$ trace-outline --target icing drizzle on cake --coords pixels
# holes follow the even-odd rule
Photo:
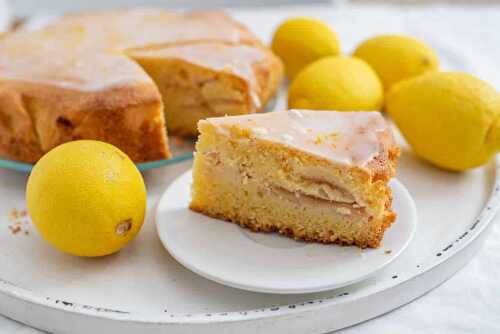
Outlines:
[[[89,13],[62,16],[34,31],[26,31],[20,30],[7,35],[0,40],[0,80],[8,79],[53,85],[65,88],[86,91],[93,91],[140,82],[152,82],[139,65],[129,59],[127,51],[152,49],[163,50],[167,56],[174,54],[187,61],[216,70],[226,66],[228,70],[248,82],[255,96],[256,82],[251,65],[265,57],[263,51],[255,45],[261,45],[253,34],[222,12],[189,12],[180,14],[162,10],[143,9],[139,10],[118,10],[113,12]],[[211,43],[214,48],[218,43],[227,47],[216,55],[207,45]]]
[[[308,152],[336,163],[348,165],[364,167],[380,153],[382,136],[379,135],[389,131],[387,123],[379,112],[346,112],[303,110],[289,110],[259,114],[214,118],[209,118],[207,121],[216,126],[223,132],[229,135],[232,127],[249,130],[250,138],[273,141],[291,147]],[[389,140],[393,140],[391,135]]]

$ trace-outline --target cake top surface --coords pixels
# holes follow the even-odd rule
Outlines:
[[[137,9],[75,14],[63,16],[33,31],[17,30],[0,38],[0,81],[9,80],[32,82],[59,86],[65,88],[92,91],[103,89],[112,86],[151,81],[139,65],[129,58],[126,51],[151,48],[167,48],[175,46],[203,43],[238,45],[245,45],[250,49],[261,44],[251,32],[223,12],[194,12],[178,13],[162,10]],[[259,47],[255,47],[255,52],[233,52],[224,58],[215,59],[206,55],[212,51],[185,47],[177,57],[215,69],[221,68],[221,61],[247,63],[262,58],[262,53],[258,58],[254,55],[260,52]],[[242,78],[248,80],[248,74]]]
[[[348,112],[301,110],[291,110],[257,114],[214,118],[210,118],[206,121],[229,134],[229,130],[235,126],[248,132],[250,137],[275,142],[313,154],[339,164],[364,167],[380,154],[385,147],[395,145],[389,126],[379,112]]]

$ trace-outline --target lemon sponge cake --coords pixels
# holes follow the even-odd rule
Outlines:
[[[391,130],[379,112],[346,112],[299,110],[291,110],[264,114],[211,118],[198,122],[200,134],[197,144],[194,164],[191,209],[207,215],[236,223],[256,231],[277,232],[300,240],[370,247],[379,247],[385,231],[395,219],[396,215],[391,209],[392,197],[388,182],[395,174],[397,158],[400,151],[394,140]]]
[[[259,112],[278,88],[282,74],[281,62],[248,29],[222,12],[194,12],[176,13],[158,9],[134,9],[72,14],[63,16],[36,30],[17,29],[0,37],[0,156],[33,163],[50,149],[64,142],[79,139],[94,139],[108,142],[120,148],[136,162],[160,159],[170,157],[166,134],[197,136],[196,123],[201,118]]]

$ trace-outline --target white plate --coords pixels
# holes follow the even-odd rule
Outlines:
[[[241,289],[258,292],[286,294],[308,293],[329,290],[355,283],[374,274],[394,260],[408,245],[416,229],[417,214],[414,201],[404,186],[398,180],[392,180],[390,184],[394,195],[393,207],[398,216],[397,220],[385,234],[382,246],[377,249],[368,249],[362,250],[356,247],[347,247],[301,242],[273,233],[255,233],[247,229],[191,211],[188,207],[192,180],[191,170],[179,177],[165,192],[159,202],[156,217],[157,231],[164,246],[177,261],[199,275],[222,284]]]

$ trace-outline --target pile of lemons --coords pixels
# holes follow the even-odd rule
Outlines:
[[[350,56],[342,55],[338,37],[328,25],[316,19],[299,17],[287,20],[278,27],[272,42],[272,49],[283,61],[290,84],[288,95],[288,108],[347,111],[363,111],[384,110],[393,119],[405,138],[420,157],[437,166],[447,170],[462,171],[484,164],[500,149],[500,95],[492,86],[469,74],[456,72],[441,72],[437,55],[428,45],[412,37],[400,35],[380,35],[362,42]]]

